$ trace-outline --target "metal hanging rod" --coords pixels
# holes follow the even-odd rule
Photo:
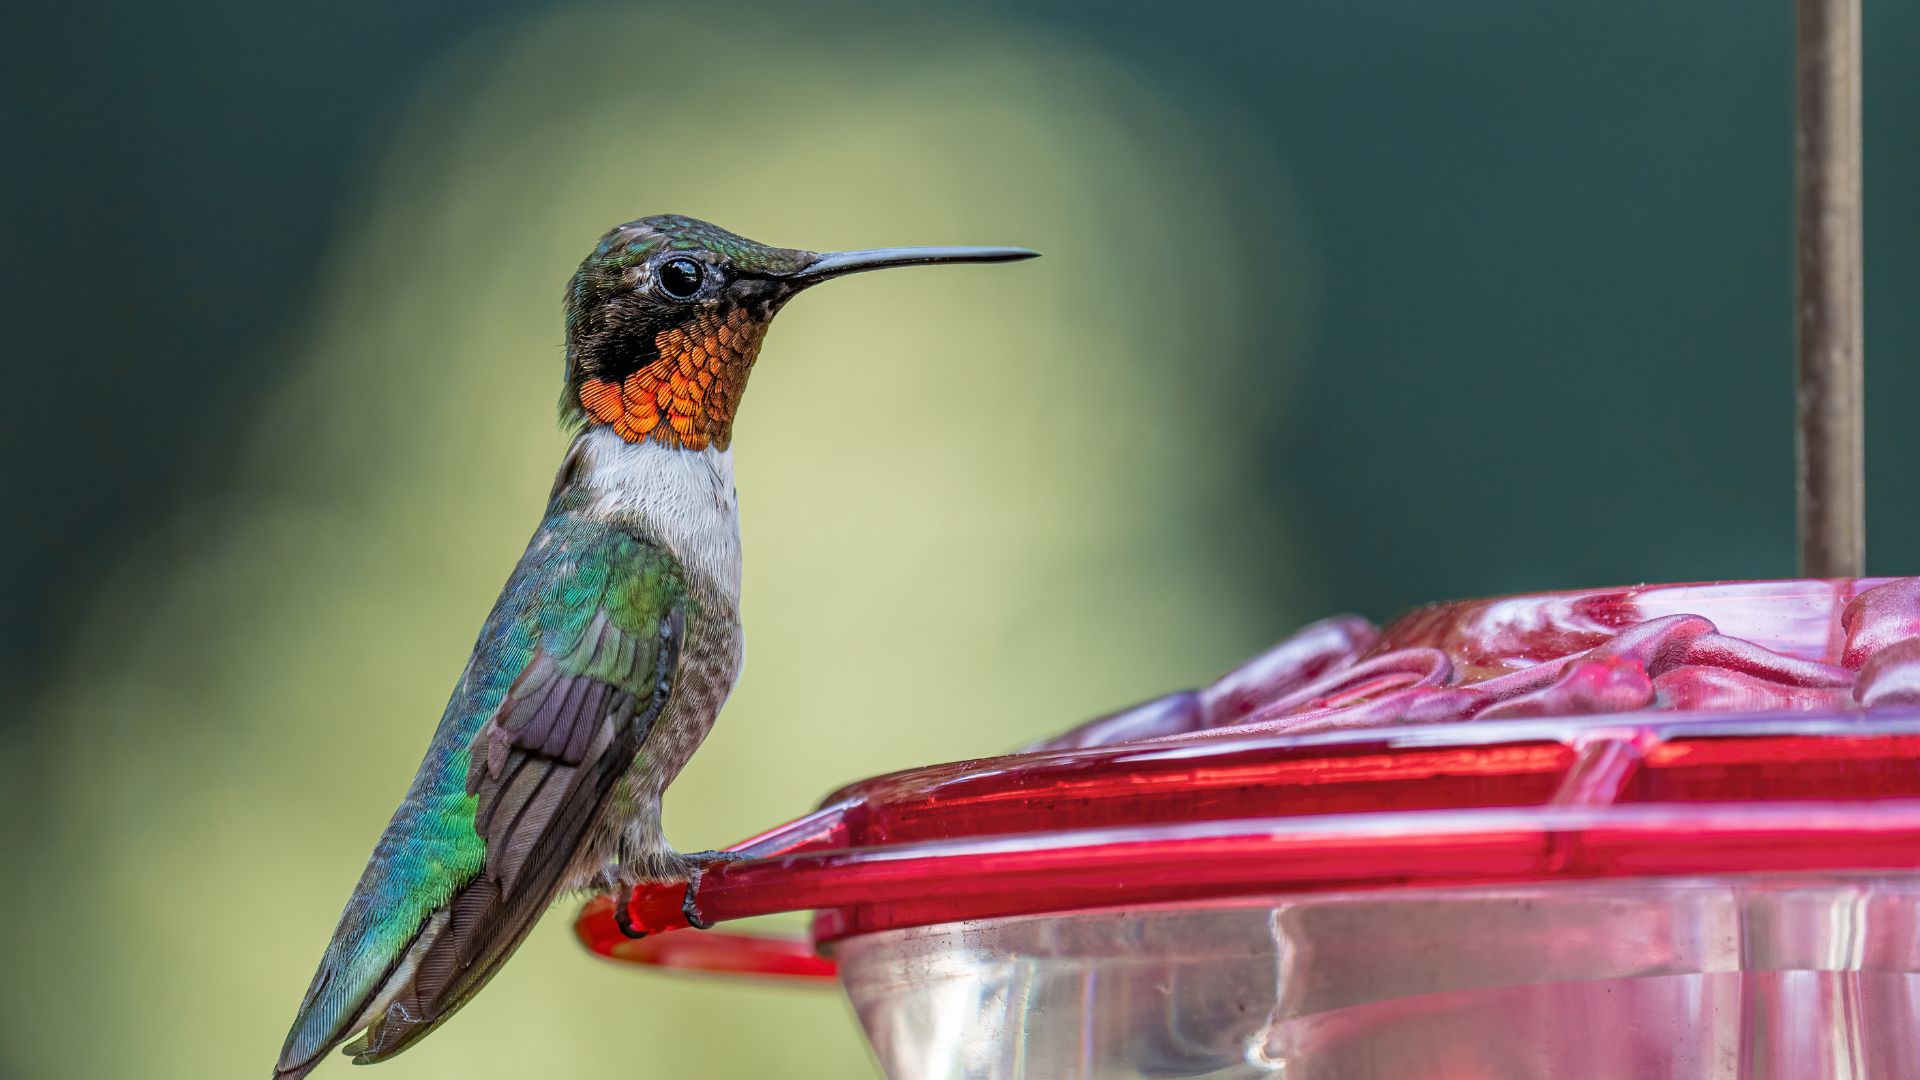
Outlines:
[[[1863,278],[1860,0],[1797,0],[1796,216],[1797,228],[1796,316],[1798,345],[1797,460],[1799,567],[1805,577],[1855,577],[1865,575],[1865,503],[1863,417]]]

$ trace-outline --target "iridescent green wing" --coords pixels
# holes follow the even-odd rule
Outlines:
[[[587,546],[564,545],[572,560],[539,603],[539,643],[499,707],[474,740],[466,785],[478,801],[473,827],[485,844],[485,863],[479,875],[453,896],[446,909],[446,923],[420,953],[414,979],[349,1050],[361,1064],[388,1058],[423,1036],[478,991],[519,944],[556,893],[567,868],[637,754],[670,691],[689,600],[677,561],[647,541],[595,524],[600,534]]]
[[[542,525],[499,601],[414,782],[355,891],[289,1035],[276,1076],[302,1077],[326,1051],[364,1024],[367,1033],[347,1049],[364,1062],[390,1057],[434,1028],[476,992],[529,932],[665,703],[687,612],[692,606],[678,564],[660,548],[628,533],[563,511]]]

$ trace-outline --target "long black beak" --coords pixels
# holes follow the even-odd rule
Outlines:
[[[955,263],[981,263],[1017,261],[1037,257],[1039,253],[1028,249],[1012,247],[902,247],[827,253],[819,254],[801,270],[788,276],[786,280],[800,287],[848,274],[893,267]]]

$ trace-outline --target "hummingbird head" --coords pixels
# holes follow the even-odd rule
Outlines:
[[[562,418],[579,425],[607,425],[629,443],[651,439],[679,449],[727,448],[736,409],[770,321],[790,297],[813,284],[850,273],[895,266],[1018,260],[1038,254],[1019,248],[902,248],[826,253],[771,247],[683,215],[658,215],[623,224],[607,232],[573,275],[566,294],[566,383],[561,402]]]

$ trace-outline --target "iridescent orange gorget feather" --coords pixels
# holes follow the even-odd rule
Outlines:
[[[742,308],[702,312],[685,325],[659,332],[653,341],[658,358],[618,382],[592,377],[580,383],[579,403],[594,421],[608,425],[628,443],[649,437],[666,445],[694,450],[729,447],[734,416],[768,325]]]

